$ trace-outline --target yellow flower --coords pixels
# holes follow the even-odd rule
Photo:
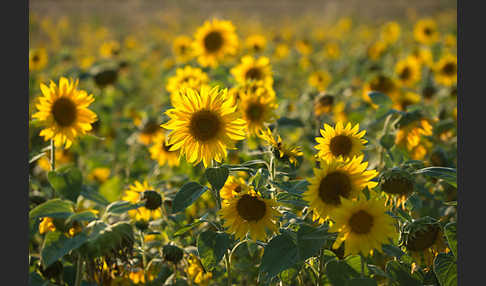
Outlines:
[[[426,66],[431,67],[433,63],[433,56],[431,51],[429,48],[421,47],[422,48],[418,48],[414,49],[411,55],[414,58],[421,64]]]
[[[330,113],[334,105],[335,97],[332,95],[324,93],[321,93],[315,98],[314,103],[314,113],[316,117],[321,116],[321,115]]]
[[[198,28],[194,36],[195,40],[193,44],[194,51],[200,65],[204,67],[210,66],[211,67],[216,67],[221,60],[223,60],[226,55],[233,55],[236,53],[238,46],[238,38],[235,32],[235,29],[233,25],[230,21],[226,21],[215,19],[211,21],[206,21],[202,26]]]
[[[411,87],[421,79],[421,67],[418,61],[413,57],[408,57],[408,58],[398,61],[395,66],[395,72],[397,75],[397,82],[404,86]]]
[[[311,54],[313,50],[312,46],[309,40],[305,39],[301,39],[303,40],[298,40],[296,43],[296,48],[299,53],[305,56]]]
[[[338,122],[334,128],[327,124],[324,124],[324,129],[320,129],[320,133],[323,137],[317,137],[316,140],[319,144],[314,147],[319,151],[317,155],[323,160],[342,159],[348,159],[362,154],[362,150],[367,142],[363,137],[366,133],[366,129],[359,132],[359,124],[354,125],[354,128],[351,123],[347,123],[345,127],[342,122]]]
[[[179,92],[180,89],[185,88],[191,88],[196,90],[200,90],[201,86],[205,85],[209,83],[209,78],[207,74],[198,68],[194,68],[190,66],[186,66],[183,68],[178,68],[175,75],[169,78],[166,86],[166,90],[170,93],[171,97],[171,102],[175,94]]]
[[[176,37],[173,42],[172,49],[173,53],[175,56],[177,61],[183,63],[187,62],[188,61],[193,58],[194,54],[192,47],[192,41],[190,37],[184,36],[180,36]]]
[[[124,195],[122,196],[122,200],[127,201],[133,203],[138,203],[142,198],[143,193],[147,191],[155,191],[155,188],[149,185],[147,181],[140,183],[137,179],[133,184],[128,187],[129,188],[124,191]],[[160,207],[150,209],[145,206],[142,206],[137,209],[129,210],[128,215],[138,221],[139,220],[148,221],[151,219],[156,220],[162,216],[162,212]]]
[[[274,121],[276,116],[275,111],[279,105],[275,101],[275,97],[268,96],[265,88],[259,88],[254,92],[248,92],[240,94],[239,109],[242,114],[243,118],[246,122],[248,131],[252,134],[256,134],[263,128],[266,123],[270,123]]]
[[[251,188],[251,189],[229,199],[226,204],[223,205],[219,213],[224,221],[224,227],[228,228],[228,233],[234,234],[237,239],[243,240],[249,232],[250,237],[255,240],[265,240],[266,236],[265,230],[267,229],[275,233],[278,229],[276,218],[281,214],[276,210],[277,204],[273,199],[265,199]]]
[[[370,103],[373,108],[378,108],[377,104],[374,104],[369,96],[369,92],[374,91],[380,92],[386,95],[392,99],[399,95],[399,91],[398,84],[392,79],[380,74],[376,76],[369,82],[364,85],[362,94],[363,98],[366,102]]]
[[[247,37],[245,41],[245,45],[247,49],[251,52],[256,53],[262,52],[265,48],[266,44],[266,40],[264,36],[259,34],[255,34]]]
[[[116,56],[120,53],[120,44],[116,41],[110,41],[103,43],[100,47],[99,52],[102,57],[109,58]]]
[[[324,91],[327,87],[329,84],[331,80],[331,76],[328,72],[324,70],[325,71],[317,71],[312,73],[309,78],[308,81],[311,86],[316,88],[319,91]]]
[[[384,42],[382,41],[378,41],[374,43],[368,48],[367,53],[368,57],[373,60],[378,60],[386,49],[387,48],[387,44]]]
[[[97,115],[87,108],[94,100],[93,95],[88,95],[86,91],[77,89],[78,81],[74,81],[61,77],[59,81],[59,87],[52,80],[49,87],[44,84],[39,85],[43,95],[35,106],[39,111],[32,116],[40,121],[46,128],[40,132],[40,136],[44,137],[45,141],[53,139],[57,147],[65,145],[65,148],[69,148],[76,137],[83,134],[92,129],[91,123],[97,121]]]
[[[456,46],[457,44],[457,39],[456,35],[452,34],[446,34],[444,38],[444,43],[447,47],[451,48]]]
[[[296,165],[299,157],[303,156],[303,152],[302,152],[300,147],[296,146],[290,146],[284,143],[280,135],[277,135],[277,139],[273,136],[271,130],[267,127],[266,129],[262,129],[257,135],[266,142],[269,146],[273,148],[273,151],[276,157],[285,161],[287,161],[291,164]]]
[[[154,142],[154,140],[159,134],[163,132],[163,129],[159,127],[161,126],[155,121],[155,120],[151,119],[143,121],[140,127],[138,139],[139,142],[145,145],[148,145]]]
[[[107,167],[96,167],[98,168],[94,168],[88,176],[89,181],[90,180],[93,180],[98,182],[101,183],[105,182],[108,178],[111,172],[111,169]]]
[[[411,151],[420,144],[422,136],[431,136],[433,133],[433,128],[428,119],[420,119],[404,126],[401,126],[397,132],[395,140],[395,144],[401,147],[406,147],[407,150]]]
[[[332,219],[336,222],[331,227],[329,231],[339,233],[337,238],[333,246],[336,250],[344,241],[345,256],[353,254],[361,254],[365,256],[372,253],[374,249],[382,250],[382,244],[387,243],[390,239],[394,240],[397,236],[397,232],[395,227],[393,218],[386,213],[387,209],[383,200],[376,197],[369,200],[364,199],[362,195],[358,200],[341,199],[341,205],[333,214]]]
[[[329,42],[331,43],[327,43],[324,48],[326,57],[330,59],[335,59],[339,58],[340,54],[340,49],[339,45],[335,42]]]
[[[201,262],[199,260],[194,254],[190,254],[190,256],[188,260],[189,265],[186,271],[189,277],[196,283],[201,286],[207,286],[211,280],[212,276],[212,272],[206,272],[202,266]]]
[[[331,216],[333,212],[341,206],[342,198],[351,199],[356,198],[361,191],[366,187],[370,189],[375,187],[377,183],[370,180],[379,174],[374,170],[366,170],[369,162],[362,162],[364,155],[345,160],[341,160],[333,159],[329,161],[320,161],[320,169],[314,169],[314,177],[309,179],[310,184],[307,190],[302,194],[303,199],[309,202],[310,209],[314,212],[321,218],[325,220]]]
[[[56,150],[55,153],[55,159],[56,167],[59,167],[69,163],[72,162],[72,156],[67,150],[61,149],[63,150]],[[50,150],[48,150],[44,156],[39,159],[37,163],[41,169],[47,172],[51,170],[50,155]]]
[[[437,83],[442,84],[446,86],[450,86],[454,85],[457,81],[457,57],[451,54],[447,54],[439,60],[434,67],[434,73],[435,77],[434,78]]]
[[[148,279],[150,281],[155,280],[156,276],[150,273],[144,273],[146,272],[142,269],[141,269],[137,271],[133,271],[128,274],[128,278],[135,284],[139,284],[140,283],[145,284],[146,282],[146,277],[145,279],[146,275]]]
[[[395,98],[392,99],[393,103],[393,108],[397,110],[406,111],[407,107],[410,105],[414,105],[420,102],[422,97],[418,94],[414,92],[406,91],[408,92],[401,92],[399,96]]]
[[[153,145],[149,149],[150,154],[152,160],[157,160],[160,166],[167,164],[172,167],[173,166],[179,166],[179,151],[170,151],[171,145],[167,144],[165,135],[163,133],[159,133],[153,140]]]
[[[44,217],[39,225],[39,233],[42,234],[43,234],[50,231],[54,231],[56,230],[56,226],[55,228],[52,218],[48,217]]]
[[[41,49],[34,49],[29,51],[29,70],[40,70],[44,68],[47,64],[48,60],[48,55],[45,49],[43,48],[39,48]]]
[[[232,98],[235,102],[239,102],[241,98],[243,98],[247,94],[253,94],[258,91],[262,96],[274,99],[276,95],[272,86],[265,85],[263,81],[259,81],[247,81],[243,83],[238,84],[230,89],[228,93]]]
[[[241,59],[241,63],[237,66],[231,69],[231,73],[234,77],[237,82],[241,84],[247,81],[251,80],[258,81],[263,81],[264,85],[272,86],[273,82],[272,72],[272,68],[268,58],[263,56],[256,59],[251,56],[247,55]]]
[[[394,21],[392,21],[387,23],[382,27],[380,36],[383,41],[387,44],[392,44],[396,42],[399,38],[401,33],[401,29],[399,24]]]
[[[174,107],[165,112],[170,118],[169,122],[160,126],[172,131],[168,135],[168,144],[172,144],[171,151],[180,150],[181,156],[185,156],[188,162],[196,164],[203,161],[205,167],[210,166],[212,159],[220,163],[227,155],[227,148],[233,148],[235,141],[242,140],[245,138],[245,120],[241,119],[241,115],[236,110],[237,107],[229,96],[226,89],[220,91],[218,87],[210,88],[203,85],[200,92],[192,89],[184,89],[177,95],[172,103]]]
[[[220,193],[220,197],[224,200],[228,200],[235,196],[239,195],[241,192],[245,192],[248,188],[248,187],[244,179],[240,177],[231,176],[230,175],[222,188],[221,187]]]
[[[286,58],[289,54],[290,53],[290,49],[288,45],[284,43],[279,43],[281,44],[277,44],[275,48],[274,55],[275,58],[280,59]]]
[[[437,29],[437,25],[435,21],[432,19],[420,19],[416,24],[414,28],[414,34],[415,40],[421,43],[426,45],[430,45],[438,41],[439,39],[439,33]]]

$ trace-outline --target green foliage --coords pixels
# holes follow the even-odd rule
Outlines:
[[[183,210],[196,201],[204,192],[208,190],[207,186],[202,186],[196,182],[189,182],[184,184],[181,188],[177,193],[174,199],[173,203],[172,212],[175,213]]]
[[[231,239],[226,233],[222,232],[216,232],[209,230],[200,233],[197,239],[197,247],[200,258],[201,256],[201,261],[204,267],[207,271],[212,271],[218,264],[226,253],[231,243]]]
[[[76,249],[80,247],[88,238],[86,234],[82,233],[77,235],[72,238],[67,237],[65,234],[59,231],[53,231],[46,234],[42,248],[41,255],[41,259],[44,266],[47,267],[56,261],[60,259],[71,251]]]
[[[433,268],[437,278],[439,281],[441,286],[453,286],[457,285],[457,269],[456,260],[451,253],[441,253],[435,258]]]
[[[59,193],[61,197],[76,202],[77,198],[81,194],[83,180],[81,171],[79,169],[72,167],[66,167],[55,171],[50,171],[48,174],[48,180],[51,185],[57,193]]]
[[[455,257],[456,259],[457,257],[457,239],[456,228],[456,224],[455,222],[451,222],[444,227],[444,233],[447,239],[449,247]]]
[[[224,185],[228,177],[229,173],[229,169],[226,167],[220,167],[216,168],[207,168],[204,174],[210,183],[212,187],[215,191],[219,191]]]
[[[30,219],[35,219],[44,217],[59,218],[67,218],[73,214],[73,206],[72,202],[60,199],[52,199],[36,207],[29,212]]]

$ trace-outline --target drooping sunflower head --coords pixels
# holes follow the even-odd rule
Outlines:
[[[143,144],[145,145],[149,145],[150,144],[154,141],[155,137],[163,131],[159,124],[156,120],[151,118],[151,119],[144,119],[139,127],[139,132],[138,141]]]
[[[252,188],[247,191],[241,192],[240,194],[229,199],[219,212],[219,213],[224,221],[224,227],[228,228],[228,233],[234,234],[237,239],[243,240],[249,232],[250,239],[265,241],[267,229],[275,233],[278,229],[277,218],[280,214],[277,209],[277,203],[272,199],[263,198],[261,194],[254,191]]]
[[[182,35],[177,37],[173,40],[172,49],[172,51],[178,62],[184,63],[192,59],[193,55],[192,40],[191,38],[187,36]]]
[[[439,39],[439,33],[437,29],[437,23],[432,19],[420,19],[416,24],[414,28],[414,36],[416,41],[423,44],[428,45],[432,44],[438,41]]]
[[[248,50],[253,53],[258,53],[263,52],[266,46],[266,39],[263,35],[259,34],[255,34],[248,36],[245,41],[245,45]]]
[[[344,256],[352,254],[360,254],[367,256],[375,250],[382,251],[382,244],[387,243],[390,239],[394,240],[397,236],[397,232],[394,223],[393,218],[386,213],[385,201],[377,197],[373,197],[368,200],[361,196],[358,200],[342,199],[341,205],[333,214],[332,218],[335,222],[330,229],[331,232],[339,232],[338,236],[333,246],[336,250],[344,241]]]
[[[446,86],[453,86],[457,81],[457,74],[458,70],[457,63],[457,57],[451,54],[447,54],[440,59],[437,63],[434,68],[435,76],[435,81]]]
[[[310,85],[315,88],[319,91],[321,92],[325,90],[331,81],[331,76],[327,71],[323,70],[324,71],[317,71],[312,73],[309,77],[308,81],[309,85]]]
[[[235,28],[231,22],[215,19],[211,21],[206,21],[202,26],[198,28],[194,36],[195,40],[193,44],[194,51],[198,58],[198,62],[204,67],[210,66],[215,68],[221,60],[227,55],[232,55],[236,53],[238,45],[238,38],[235,32]]]
[[[181,156],[185,156],[188,162],[196,164],[203,161],[205,167],[209,166],[212,160],[219,162],[226,157],[228,148],[233,148],[235,141],[242,140],[246,137],[245,133],[246,123],[237,111],[237,107],[229,96],[226,89],[220,90],[217,86],[211,89],[207,86],[203,86],[200,91],[188,88],[181,90],[172,103],[174,107],[165,112],[170,117],[170,121],[160,126],[172,131],[168,135],[168,144],[172,144],[171,151],[180,150]]]
[[[261,129],[257,134],[259,138],[263,139],[270,148],[276,158],[291,165],[297,165],[299,158],[303,157],[303,152],[299,146],[295,146],[284,143],[280,135],[274,136],[271,131],[268,127],[265,129]]]
[[[433,260],[438,253],[443,252],[447,250],[447,246],[443,237],[443,233],[442,228],[438,221],[430,217],[423,217],[412,221],[406,222],[402,230],[400,238],[399,245],[404,247],[407,252],[409,252],[416,262],[429,267],[433,264]]]
[[[180,89],[187,88],[198,90],[204,85],[207,85],[209,82],[209,78],[207,74],[199,68],[195,68],[190,66],[186,66],[183,68],[178,68],[175,75],[171,76],[168,80],[166,87],[166,90],[170,93],[171,101],[173,101],[174,95],[178,93]]]
[[[392,44],[396,42],[399,38],[401,33],[401,29],[400,25],[396,22],[394,21],[390,21],[392,22],[388,22],[382,27],[380,35],[381,39],[388,44]]]
[[[276,119],[275,111],[279,105],[275,101],[275,97],[269,97],[267,94],[267,89],[263,88],[259,88],[253,93],[248,92],[246,93],[242,93],[240,98],[239,105],[239,109],[243,117],[247,124],[247,128],[250,133],[254,135],[263,128],[265,124],[270,123]]]
[[[319,151],[317,155],[324,160],[339,159],[348,159],[361,154],[364,147],[368,140],[362,139],[366,132],[366,130],[359,131],[359,124],[357,124],[353,127],[351,123],[347,123],[345,127],[342,122],[338,122],[334,128],[327,124],[324,124],[324,129],[320,129],[321,137],[317,137],[316,140],[319,144],[314,147]]]
[[[235,79],[239,83],[243,83],[247,81],[263,81],[265,85],[272,86],[273,82],[272,70],[269,59],[263,56],[256,59],[253,57],[248,55],[241,58],[241,63],[237,66],[231,69],[231,73]]]
[[[395,71],[397,76],[397,80],[401,85],[411,87],[421,79],[421,67],[418,61],[413,57],[408,57],[408,58],[398,61],[395,67]]]
[[[404,209],[404,205],[407,199],[414,191],[414,183],[413,178],[409,172],[400,168],[393,168],[382,173],[381,174],[379,180],[380,188],[386,195],[387,199],[387,203],[393,201],[396,207],[400,206]]]
[[[309,180],[310,184],[307,190],[303,195],[304,200],[308,201],[311,210],[317,213],[320,218],[326,219],[331,215],[333,211],[340,207],[342,198],[348,199],[352,199],[356,198],[360,191],[366,187],[370,189],[375,187],[377,183],[370,180],[379,174],[374,170],[366,170],[368,163],[363,161],[363,156],[357,156],[348,160],[340,160],[332,159],[329,161],[320,161],[321,169],[314,169],[314,177]]]
[[[43,68],[47,65],[48,59],[48,55],[45,49],[41,48],[37,49],[29,50],[29,70],[33,71],[35,70],[39,70]]]
[[[333,95],[325,93],[321,93],[315,98],[314,103],[314,113],[317,117],[327,113],[331,112],[335,102],[335,98]]]
[[[174,166],[178,166],[180,162],[179,161],[179,151],[172,151],[169,149],[173,146],[167,143],[166,136],[162,132],[157,134],[153,140],[153,145],[149,149],[150,155],[152,160],[157,160],[160,166],[168,165],[172,167]]]
[[[243,178],[239,177],[231,176],[230,175],[222,188],[221,187],[220,194],[221,198],[226,201],[238,195],[243,192],[245,192],[248,190],[248,186]]]
[[[147,181],[140,182],[136,181],[126,189],[121,199],[133,203],[137,203],[144,200],[146,205],[137,209],[129,210],[128,213],[129,216],[137,221],[143,221],[147,222],[152,219],[154,220],[159,218],[163,215],[160,207],[162,203],[161,195],[157,192],[153,186],[149,185]]]
[[[94,100],[93,95],[89,95],[86,91],[77,89],[78,84],[78,80],[74,81],[61,77],[58,85],[51,81],[49,87],[43,83],[40,86],[43,96],[38,99],[38,103],[35,105],[38,110],[32,117],[39,120],[46,127],[39,133],[46,141],[50,139],[54,140],[56,146],[64,146],[68,149],[72,144],[73,140],[78,136],[84,134],[92,129],[91,124],[97,120],[97,115],[87,108]]]

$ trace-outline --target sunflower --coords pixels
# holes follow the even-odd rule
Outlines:
[[[380,174],[379,182],[380,186],[380,189],[384,192],[387,199],[386,204],[393,202],[396,207],[400,206],[405,210],[405,203],[408,198],[414,191],[414,181],[412,175],[408,172],[399,168],[393,168]]]
[[[115,41],[104,42],[100,47],[99,50],[100,55],[105,58],[110,58],[119,55],[120,51],[120,46],[119,42]]]
[[[393,21],[392,22],[388,22],[384,25],[383,26],[381,30],[380,36],[383,41],[388,44],[392,44],[396,42],[399,38],[401,33],[401,28],[400,26],[397,22]]]
[[[333,214],[332,218],[335,222],[328,231],[333,232],[339,232],[338,236],[332,247],[336,249],[344,242],[345,246],[344,251],[345,256],[352,254],[361,254],[365,256],[372,254],[374,249],[382,250],[382,244],[387,243],[390,239],[394,240],[397,236],[397,232],[395,227],[393,218],[386,213],[387,209],[383,200],[376,197],[365,200],[362,195],[358,200],[341,199],[341,205]]]
[[[224,200],[228,200],[235,196],[239,195],[239,194],[248,190],[248,187],[244,179],[240,177],[231,176],[230,175],[222,188],[221,187],[220,193],[220,197]]]
[[[256,53],[262,52],[265,49],[266,45],[266,40],[264,36],[259,34],[255,34],[247,37],[245,41],[245,45],[247,49],[251,52]]]
[[[29,70],[40,70],[44,68],[47,64],[48,60],[48,55],[45,49],[41,48],[42,49],[34,49],[29,51]]]
[[[279,134],[276,139],[272,134],[271,130],[267,127],[266,129],[262,129],[257,135],[267,143],[273,150],[275,157],[284,161],[288,161],[291,164],[296,165],[298,161],[298,158],[303,156],[303,152],[299,146],[294,146],[285,144]]]
[[[203,286],[207,286],[211,280],[212,278],[212,273],[210,272],[206,272],[203,267],[200,261],[194,254],[190,254],[189,258],[188,259],[188,263],[189,265],[186,271],[189,277],[198,285]]]
[[[432,19],[420,19],[416,24],[413,31],[415,39],[418,42],[426,45],[430,45],[438,41],[439,39],[439,33],[437,29],[437,25],[435,21]]]
[[[190,88],[198,90],[200,89],[202,85],[205,85],[209,83],[209,79],[208,75],[199,68],[195,68],[190,66],[186,66],[183,68],[179,68],[176,70],[176,74],[169,78],[166,86],[166,90],[170,93],[171,97],[171,101],[173,100],[174,94],[178,93],[180,89],[185,88]]]
[[[237,239],[243,240],[248,232],[252,239],[264,241],[266,237],[265,230],[268,229],[273,232],[275,232],[279,229],[276,220],[280,213],[276,210],[277,204],[273,199],[264,199],[261,194],[254,191],[252,187],[250,190],[242,192],[238,195],[231,198],[223,206],[219,213],[224,221],[224,227],[228,228],[228,233],[234,234]]]
[[[151,195],[147,196],[147,194],[152,194],[156,193],[155,188],[149,185],[147,181],[141,183],[137,180],[125,190],[121,200],[127,201],[133,203],[138,203],[143,199],[147,197],[147,201],[145,205],[137,209],[129,210],[128,215],[138,221],[148,221],[151,219],[155,220],[161,217],[162,213],[158,199],[161,195]]]
[[[433,128],[428,119],[422,118],[421,119],[415,120],[403,126],[400,126],[397,132],[395,139],[395,143],[397,146],[406,148],[410,152],[416,152],[423,153],[422,148],[416,149],[421,144],[423,136],[431,136],[433,133]]]
[[[162,132],[163,132],[163,130],[157,122],[157,121],[153,119],[143,120],[142,122],[139,128],[140,128],[139,132],[138,141],[144,145],[148,145],[154,142],[155,137]]]
[[[288,45],[284,43],[280,43],[276,45],[274,52],[274,57],[277,59],[282,59],[286,58],[289,54],[290,53],[290,49]]]
[[[411,87],[421,79],[421,67],[419,63],[416,59],[412,57],[408,57],[408,58],[398,61],[395,66],[395,72],[397,75],[397,80],[402,86],[406,86]]]
[[[437,255],[439,253],[448,251],[447,245],[443,236],[443,231],[441,226],[438,221],[430,217],[424,217],[406,223],[403,227],[401,234],[399,245],[404,247],[405,249],[411,256],[417,262],[428,267],[432,267],[434,259]]]
[[[301,39],[296,42],[296,48],[299,53],[304,56],[311,54],[313,50],[313,48],[309,40],[307,39]]]
[[[411,56],[412,57],[416,60],[422,65],[429,66],[427,67],[432,67],[433,63],[433,56],[431,51],[430,48],[424,47],[419,47],[421,48],[416,48],[412,51]]]
[[[211,21],[206,21],[202,26],[198,28],[195,34],[195,41],[193,42],[193,46],[195,54],[198,58],[198,62],[204,67],[210,66],[211,67],[216,67],[221,60],[227,55],[232,55],[236,53],[238,45],[238,38],[235,32],[235,29],[233,25],[230,21],[226,21],[215,19]]]
[[[389,78],[383,75],[377,75],[369,82],[364,85],[362,95],[364,100],[369,103],[375,108],[379,107],[375,104],[374,104],[369,96],[369,92],[374,91],[380,92],[388,96],[393,99],[395,97],[399,94],[399,90],[398,85],[395,80]]]
[[[329,161],[320,161],[321,169],[314,169],[314,177],[309,180],[310,184],[302,196],[304,200],[308,201],[311,210],[317,213],[318,217],[325,219],[329,218],[333,211],[340,207],[342,198],[352,199],[356,197],[363,188],[367,187],[370,189],[376,186],[377,182],[369,181],[379,174],[374,170],[366,170],[369,162],[363,162],[364,155],[360,155],[347,160],[339,160],[333,159]]]
[[[324,71],[316,71],[312,73],[309,77],[308,81],[309,85],[316,88],[319,92],[321,92],[325,90],[329,84],[331,80],[331,76],[327,71],[323,70]]]
[[[421,96],[416,93],[408,91],[406,92],[401,92],[399,96],[395,98],[392,99],[393,103],[393,108],[397,110],[404,111],[406,111],[407,107],[411,105],[418,104],[421,100]]]
[[[167,163],[170,167],[179,165],[179,151],[170,151],[171,145],[167,144],[165,135],[163,133],[159,133],[153,140],[153,145],[149,149],[150,155],[152,160],[157,160],[159,165],[163,166]]]
[[[103,183],[104,182],[109,178],[111,171],[111,169],[107,167],[96,167],[98,168],[94,168],[87,177],[89,181],[95,181],[99,183]]]
[[[335,99],[336,98],[332,95],[324,93],[321,93],[315,98],[314,103],[314,113],[316,117],[321,116],[321,115],[330,113],[334,105]]]
[[[205,167],[209,166],[213,159],[220,163],[227,154],[227,148],[232,148],[235,141],[245,139],[245,120],[241,119],[240,113],[236,111],[237,107],[228,95],[227,90],[221,90],[217,87],[211,88],[203,86],[200,92],[192,89],[184,89],[177,95],[172,103],[176,107],[165,112],[170,117],[170,121],[160,126],[172,131],[168,135],[168,144],[172,144],[171,151],[180,150],[181,156],[185,155],[187,161],[196,164],[203,161]]]
[[[261,96],[274,99],[276,96],[275,92],[272,86],[265,85],[263,81],[247,81],[243,83],[240,83],[230,89],[228,93],[233,99],[235,102],[239,102],[241,98],[245,97],[245,94],[254,94],[258,91]]]
[[[320,133],[323,137],[317,137],[316,140],[319,144],[314,147],[319,151],[317,155],[324,160],[339,159],[337,158],[348,159],[361,154],[364,147],[368,140],[362,139],[366,132],[366,130],[359,131],[359,124],[357,124],[353,127],[351,123],[347,123],[345,127],[342,122],[338,122],[334,128],[327,124],[324,124],[324,129],[320,129]]]
[[[181,36],[176,37],[173,42],[172,49],[172,51],[175,56],[177,61],[183,63],[187,62],[188,61],[193,58],[192,44],[192,40],[190,37],[181,35]]]
[[[339,58],[340,54],[340,49],[339,45],[335,42],[329,42],[324,46],[325,56],[329,59],[335,59]]]
[[[241,59],[241,63],[237,66],[231,69],[231,73],[234,77],[236,81],[240,84],[250,80],[263,81],[265,85],[272,86],[273,82],[272,72],[272,68],[268,58],[263,56],[256,59],[251,56],[247,55]]]
[[[56,231],[56,227],[55,226],[52,218],[48,217],[43,217],[39,225],[39,233],[42,234],[53,231]]]
[[[446,86],[450,86],[454,85],[457,81],[457,73],[458,69],[457,64],[457,57],[451,54],[447,54],[440,59],[434,67],[435,76],[434,78],[437,83],[442,84]]]
[[[40,132],[40,136],[43,136],[45,140],[53,139],[57,147],[64,146],[67,148],[71,146],[74,139],[79,135],[84,134],[92,129],[91,123],[97,121],[97,115],[87,108],[94,100],[93,95],[89,95],[86,91],[77,89],[78,84],[78,80],[74,81],[61,77],[59,81],[59,87],[55,83],[51,81],[49,87],[41,83],[40,87],[42,92],[43,96],[38,99],[38,103],[35,105],[38,110],[32,117],[38,119],[46,128]]]
[[[55,159],[56,167],[60,167],[67,164],[73,162],[73,155],[66,150],[62,149],[60,150],[55,150]],[[38,166],[43,170],[47,172],[51,171],[50,154],[50,150],[48,150],[37,162]]]
[[[368,47],[367,52],[368,57],[373,60],[378,60],[387,48],[387,44],[385,42],[381,41],[377,41]]]
[[[264,127],[265,123],[270,123],[276,119],[275,111],[279,105],[275,101],[275,97],[271,97],[267,96],[266,89],[262,88],[258,88],[254,93],[248,92],[241,94],[239,105],[239,109],[242,114],[243,118],[246,122],[248,131],[252,134],[256,134]]]

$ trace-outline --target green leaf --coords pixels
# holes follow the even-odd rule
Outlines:
[[[231,242],[229,235],[223,232],[216,232],[208,230],[199,234],[197,241],[197,247],[199,255],[201,259],[202,264],[207,271],[210,271],[216,267],[227,251],[230,246]]]
[[[86,234],[82,233],[77,234],[74,238],[69,238],[60,231],[55,231],[53,232],[48,232],[45,237],[41,252],[41,260],[44,266],[47,267],[67,254],[71,251],[81,246],[87,239]]]
[[[396,283],[390,284],[399,286],[404,285],[417,286],[421,286],[422,284],[421,282],[410,275],[410,269],[409,269],[405,266],[397,261],[391,261],[386,264],[385,269],[386,273],[390,276],[391,280]]]
[[[404,253],[399,247],[389,244],[383,244],[382,247],[383,252],[387,255],[393,257],[400,258]]]
[[[358,255],[351,255],[347,257],[344,260],[347,264],[353,268],[356,272],[361,273],[362,265],[361,257]],[[367,263],[365,263],[364,268],[365,274],[367,277],[369,273],[368,270]]]
[[[301,119],[297,118],[290,118],[283,116],[284,117],[280,117],[277,121],[278,126],[283,127],[303,127],[304,125],[304,124]]]
[[[455,222],[451,222],[444,227],[444,233],[446,237],[450,248],[455,258],[457,258],[457,241],[456,228],[456,224]]]
[[[120,196],[120,194],[122,190],[122,181],[120,177],[116,176],[114,176],[103,183],[99,188],[99,194],[100,194],[110,202],[116,201]]]
[[[441,253],[437,255],[434,261],[433,269],[439,281],[441,286],[457,286],[457,266],[454,258],[451,254]]]
[[[292,239],[289,234],[285,233],[284,234],[278,235],[271,239],[264,249],[264,251],[260,267],[260,272],[265,273],[270,277],[274,277],[282,271],[291,267],[297,262],[298,258],[298,251],[296,243]]]
[[[70,222],[79,221],[77,222],[85,221],[90,222],[97,219],[96,215],[93,212],[89,211],[84,211],[82,212],[73,214],[66,220],[66,224],[69,224]]]
[[[76,168],[72,167],[65,167],[67,168],[62,168],[55,171],[50,171],[47,176],[50,184],[58,194],[62,197],[70,200],[76,202],[77,198],[81,192],[82,186],[82,174],[80,170]]]
[[[329,280],[333,286],[346,286],[349,279],[353,278],[357,278],[361,275],[357,272],[350,266],[345,262],[336,260],[332,260],[327,263],[325,267],[326,271],[326,275]]]
[[[72,202],[60,199],[56,198],[58,199],[53,199],[45,202],[39,205],[30,211],[29,214],[30,219],[45,217],[58,218],[67,218],[73,214],[73,206]]]
[[[219,191],[224,185],[229,175],[229,169],[225,167],[219,167],[215,168],[207,168],[205,172],[205,175],[214,190]]]
[[[431,177],[442,179],[448,183],[455,187],[457,187],[457,174],[456,169],[452,168],[442,167],[429,167],[421,169],[420,169],[414,172],[416,174],[422,174]]]
[[[273,182],[273,184],[282,190],[295,195],[300,195],[306,191],[308,186],[310,183],[306,180],[293,180],[295,181],[279,182]]]
[[[81,193],[82,196],[103,206],[107,206],[109,203],[109,201],[102,195],[97,191],[87,186],[83,186]]]
[[[140,207],[145,206],[144,205],[143,201],[142,203],[132,204],[131,202],[123,201],[115,201],[107,206],[105,212],[111,214],[122,214],[130,210],[136,209]]]
[[[299,261],[303,261],[310,257],[315,256],[319,254],[319,250],[324,246],[329,239],[333,239],[336,235],[328,233],[328,229],[327,225],[323,225],[317,228],[304,224],[303,223],[297,232],[297,237],[298,257]]]
[[[375,91],[372,91],[368,93],[368,94],[373,103],[381,107],[384,106],[384,107],[388,107],[392,105],[392,101],[391,101],[390,97],[383,93]]]
[[[203,186],[196,182],[189,182],[184,184],[181,188],[177,193],[174,199],[173,203],[172,212],[175,213],[183,210],[193,203],[206,191],[209,189],[205,186]]]
[[[29,280],[28,285],[33,286],[49,286],[50,284],[49,282],[44,280],[38,273],[34,272],[30,272],[29,275]]]
[[[174,237],[181,235],[189,231],[195,227],[199,225],[204,222],[206,217],[207,217],[208,213],[207,213],[201,217],[202,218],[197,219],[192,223],[185,226],[181,228],[174,233]]]
[[[377,282],[373,279],[369,278],[352,278],[354,279],[350,279],[346,284],[346,286],[377,286]]]
[[[384,134],[380,139],[380,143],[384,148],[389,149],[393,147],[395,143],[395,136],[392,134]]]

